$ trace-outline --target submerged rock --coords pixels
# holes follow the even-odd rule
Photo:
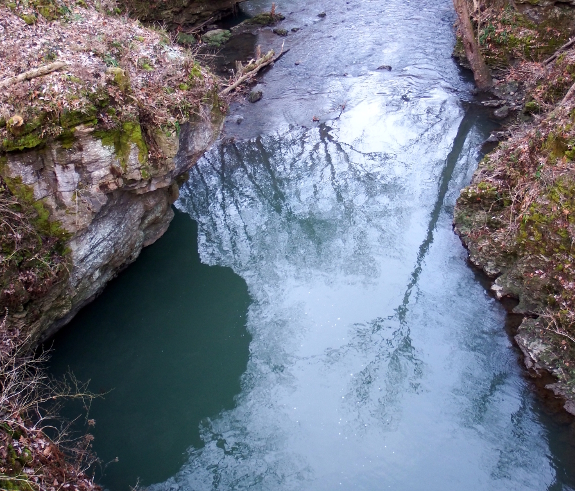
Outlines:
[[[262,99],[263,95],[263,92],[260,90],[252,90],[249,95],[248,98],[249,102],[253,103],[257,102]]]

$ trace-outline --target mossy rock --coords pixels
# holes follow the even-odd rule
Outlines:
[[[143,137],[140,124],[136,122],[125,122],[120,129],[106,130],[102,130],[94,132],[94,136],[101,140],[102,144],[106,146],[110,146],[114,148],[114,152],[119,159],[121,165],[124,171],[127,167],[128,160],[133,144],[139,149],[138,159],[140,164],[145,164],[148,159],[148,149]]]
[[[87,123],[96,121],[97,111],[96,107],[92,106],[88,106],[79,110],[69,111],[64,111],[60,117],[60,125],[65,129],[69,129],[79,125]]]
[[[42,137],[40,130],[46,118],[46,113],[41,113],[37,116],[26,122],[21,116],[16,115],[8,119],[6,125],[9,131],[9,137],[2,141],[1,149],[6,152],[21,151],[35,148],[45,143],[46,138]]]
[[[67,240],[71,237],[69,233],[64,230],[58,221],[51,220],[51,215],[49,210],[42,200],[37,200],[34,195],[34,191],[32,187],[23,183],[21,177],[10,178],[2,176],[10,192],[17,198],[19,202],[34,209],[36,213],[36,217],[33,221],[34,228],[42,234],[47,236],[56,237],[63,240]]]
[[[208,31],[202,36],[202,40],[207,44],[214,47],[219,47],[226,43],[231,37],[231,31],[222,29],[216,29],[218,30]]]
[[[19,138],[13,139],[3,139],[1,148],[5,152],[10,152],[27,150],[35,148],[45,144],[46,140],[36,133],[30,133]]]
[[[254,25],[269,26],[274,25],[278,22],[285,19],[284,15],[278,13],[273,15],[269,12],[265,12],[257,15],[243,22],[246,24]]]

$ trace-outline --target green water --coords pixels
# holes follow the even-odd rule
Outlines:
[[[248,359],[250,338],[245,328],[246,314],[250,300],[245,282],[230,269],[201,264],[197,251],[197,224],[186,215],[178,211],[169,231],[157,242],[143,251],[138,261],[112,282],[98,300],[83,310],[53,341],[55,352],[50,367],[55,375],[64,374],[69,366],[80,380],[90,380],[90,390],[105,395],[93,402],[88,416],[97,422],[91,432],[95,437],[97,453],[104,464],[118,457],[120,461],[101,466],[98,473],[103,483],[113,489],[127,489],[128,485],[135,485],[138,477],[144,482],[154,482],[176,472],[185,460],[187,447],[200,444],[199,426],[202,421],[232,407],[235,395],[240,392],[240,376],[245,370]],[[82,414],[81,405],[67,407],[65,416],[72,417]],[[75,427],[81,432],[85,426],[83,416]]]

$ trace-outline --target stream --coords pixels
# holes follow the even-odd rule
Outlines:
[[[257,41],[264,49],[291,49],[257,84],[264,98],[255,104],[242,101],[232,104],[222,139],[195,165],[181,191],[175,219],[168,231],[53,339],[52,374],[61,375],[69,369],[103,397],[92,402],[94,449],[103,462],[97,476],[107,490],[124,491],[137,484],[152,491],[257,490],[294,491],[575,490],[575,422],[538,398],[509,334],[506,310],[486,291],[485,280],[468,265],[466,252],[451,228],[453,208],[460,189],[468,183],[481,156],[480,147],[495,125],[472,101],[472,81],[451,60],[455,14],[450,0],[283,0],[277,9],[287,16],[281,26],[290,32],[285,39],[264,28]],[[270,8],[270,2],[250,0],[241,6],[249,16]],[[65,409],[72,418],[83,408],[73,405]]]

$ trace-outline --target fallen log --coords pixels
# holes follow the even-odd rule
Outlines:
[[[12,77],[0,81],[0,88],[5,88],[20,82],[33,79],[39,77],[44,76],[48,74],[61,69],[67,65],[62,62],[55,62],[41,67],[24,72],[22,74]]]
[[[243,74],[234,82],[219,93],[219,96],[223,96],[227,95],[244,83],[253,77],[263,68],[276,62],[289,51],[289,49],[284,51],[283,48],[278,56],[274,57],[274,51],[270,50],[267,54],[255,61],[251,62],[242,70]]]

